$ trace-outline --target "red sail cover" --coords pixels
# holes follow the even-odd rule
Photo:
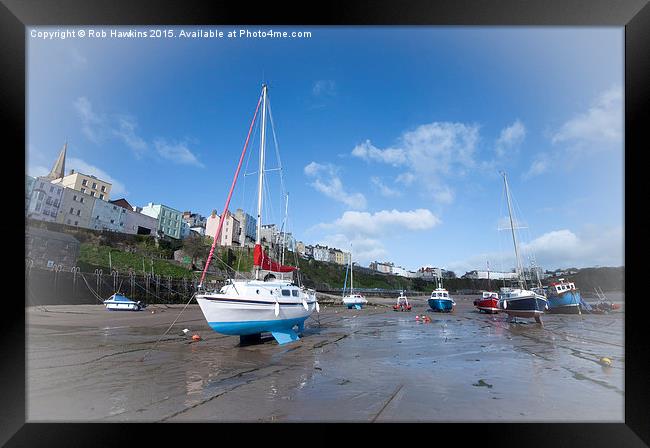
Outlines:
[[[296,270],[297,268],[293,266],[289,266],[283,265],[272,260],[266,252],[262,248],[260,244],[256,244],[254,250],[254,265],[258,266],[262,269],[271,271],[276,272],[290,272]]]

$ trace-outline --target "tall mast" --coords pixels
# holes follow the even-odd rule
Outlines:
[[[514,247],[516,259],[517,268],[519,281],[520,285],[523,281],[523,288],[526,289],[525,279],[523,279],[523,271],[520,258],[517,244],[515,231],[513,221],[509,190],[505,172],[502,173],[504,180],[509,216]]]
[[[489,259],[487,262],[487,266],[488,282],[488,290],[491,290],[490,283],[490,276]]]
[[[352,254],[352,250],[351,248],[350,257],[350,270],[351,286],[350,295],[352,295],[353,289],[353,273]]]
[[[285,260],[285,255],[286,233],[286,223],[288,212],[288,202],[289,196],[287,192],[286,196],[285,209],[285,213],[283,225],[282,242],[282,247],[281,264],[285,265],[284,264]]]
[[[262,207],[263,182],[264,178],[265,143],[266,112],[267,106],[267,88],[266,84],[263,84],[262,89],[263,102],[262,107],[261,132],[260,154],[258,180],[258,207],[257,218],[256,241],[256,245],[261,245]],[[259,281],[259,274],[260,268],[258,265],[255,272],[255,279]],[[261,248],[263,254],[264,249]]]

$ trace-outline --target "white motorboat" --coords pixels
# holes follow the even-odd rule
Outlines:
[[[116,310],[129,311],[139,311],[147,307],[139,301],[132,301],[127,297],[119,293],[115,293],[108,299],[103,301],[107,309],[112,311]]]

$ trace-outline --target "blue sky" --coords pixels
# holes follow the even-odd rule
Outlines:
[[[373,260],[388,261],[412,270],[428,264],[456,271],[459,275],[470,269],[512,269],[513,250],[509,232],[496,230],[507,213],[500,170],[506,170],[520,220],[526,224],[520,235],[526,256],[545,268],[623,265],[623,120],[624,28],[605,27],[272,27],[281,31],[311,31],[311,38],[133,39],[90,38],[44,39],[28,36],[28,109],[27,174],[46,175],[66,138],[69,144],[67,166],[114,182],[112,198],[125,197],[134,205],[156,202],[206,215],[222,209],[263,81],[267,82],[289,205],[289,228],[300,241],[353,249],[354,260],[365,266]],[[283,213],[279,173],[268,172],[269,192],[263,223],[281,222]],[[231,206],[255,213],[256,176],[241,176]],[[246,172],[257,171],[258,138],[256,134]],[[270,135],[266,168],[279,166]],[[217,28],[226,32],[244,27],[226,26]]]

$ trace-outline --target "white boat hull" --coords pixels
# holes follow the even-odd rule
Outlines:
[[[298,340],[293,330],[296,325],[299,331],[304,331],[304,322],[317,308],[317,303],[314,294],[306,294],[300,290],[299,296],[283,296],[279,293],[284,285],[278,284],[252,283],[248,285],[240,284],[221,293],[199,294],[196,298],[208,324],[214,331],[223,334],[244,336],[270,332],[280,343],[284,343],[281,334],[287,334],[291,336],[291,340]]]

